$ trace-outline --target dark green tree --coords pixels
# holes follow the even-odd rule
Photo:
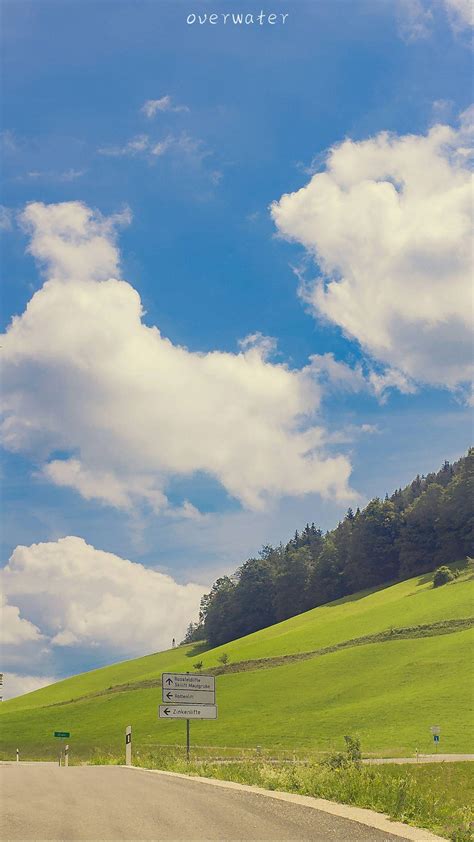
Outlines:
[[[307,547],[287,550],[281,555],[276,571],[275,579],[274,602],[275,617],[277,622],[288,618],[307,609],[307,594],[308,580],[311,567],[311,556]]]
[[[440,545],[439,517],[444,493],[442,486],[432,482],[426,489],[404,512],[403,524],[398,543],[400,555],[400,574],[401,578],[407,578],[433,569]]]
[[[349,558],[344,570],[345,588],[350,592],[372,587],[397,578],[399,565],[397,541],[399,536],[401,523],[400,516],[391,501],[382,501],[375,497],[353,522]]]
[[[249,559],[238,571],[238,582],[234,594],[237,605],[238,628],[236,636],[243,636],[275,623],[274,602],[274,588],[271,564],[268,559]]]
[[[474,509],[472,503],[474,499],[474,448],[471,448],[466,457],[454,466],[455,471],[451,480],[445,490],[442,507],[439,516],[439,526],[440,538],[437,562],[442,563],[463,559],[474,554]]]
[[[199,623],[195,623],[191,622],[188,626],[184,639],[181,643],[186,644],[199,641],[205,639],[205,631],[203,625]]]
[[[312,606],[316,606],[332,601],[341,597],[344,592],[344,584],[342,576],[342,567],[338,550],[332,537],[327,536],[321,551],[311,573],[309,584],[309,590],[311,597],[311,602]]]
[[[218,646],[231,640],[238,636],[238,609],[235,597],[236,588],[235,579],[225,576],[217,580],[210,592],[201,602],[201,611],[203,615],[205,636],[211,646]]]

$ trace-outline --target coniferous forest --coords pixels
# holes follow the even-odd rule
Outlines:
[[[474,495],[474,447],[464,457],[452,464],[445,462],[439,471],[416,477],[410,484],[382,500],[374,497],[363,510],[349,510],[335,529],[324,534],[314,523],[308,524],[285,545],[263,547],[258,557],[246,560],[233,575],[220,577],[201,601],[199,624],[189,624],[185,642],[207,639],[212,648],[286,619],[309,609],[356,592],[431,571],[440,566],[472,555],[474,546],[474,520],[472,506]]]

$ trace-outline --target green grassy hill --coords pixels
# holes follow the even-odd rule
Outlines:
[[[157,708],[161,700],[161,672],[166,671],[193,671],[193,662],[203,661],[203,671],[216,671],[219,718],[216,722],[192,722],[192,738],[194,745],[256,747],[324,751],[339,747],[345,733],[359,736],[365,753],[393,756],[433,750],[429,727],[435,723],[442,728],[440,750],[447,752],[473,752],[472,712],[473,690],[471,662],[473,649],[474,567],[471,561],[453,582],[433,590],[431,573],[375,591],[360,593],[313,610],[208,652],[202,646],[190,645],[92,671],[3,703],[0,707],[3,755],[10,756],[18,744],[25,756],[48,756],[54,752],[53,730],[71,730],[71,748],[77,757],[89,758],[96,752],[121,751],[125,725],[133,724],[135,750],[147,750],[159,744],[183,744],[185,723],[157,720]],[[230,658],[225,668],[217,661],[224,650]]]

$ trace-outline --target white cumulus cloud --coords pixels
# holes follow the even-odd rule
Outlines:
[[[47,281],[29,302],[24,314],[14,319],[2,339],[4,375],[2,436],[6,448],[32,455],[44,477],[58,485],[74,488],[87,499],[95,498],[124,509],[142,500],[156,509],[166,507],[166,483],[174,476],[187,477],[198,471],[208,473],[245,506],[258,509],[271,497],[316,492],[341,498],[348,496],[349,461],[343,456],[326,456],[322,448],[323,432],[314,422],[320,395],[311,367],[297,371],[269,360],[273,342],[257,333],[243,342],[240,353],[193,353],[162,336],[158,328],[145,325],[139,294],[129,283],[118,279],[119,259],[113,227],[124,218],[105,219],[78,202],[57,205],[29,204],[22,219],[31,233],[30,251],[46,269]]]
[[[433,32],[434,14],[435,9],[443,9],[454,32],[468,29],[474,25],[474,5],[471,0],[397,0],[396,9],[401,35],[408,42],[412,42],[429,37]]]
[[[2,645],[14,645],[28,641],[37,641],[41,636],[39,629],[33,624],[25,618],[20,616],[20,611],[18,607],[7,603],[6,596],[3,592],[0,595],[0,615],[1,637]]]
[[[355,338],[372,358],[394,370],[384,381],[373,378],[374,389],[399,384],[403,391],[412,391],[412,381],[451,388],[458,387],[470,378],[472,369],[472,317],[471,174],[467,165],[473,112],[465,112],[458,128],[437,124],[425,135],[398,136],[383,132],[359,143],[348,139],[329,151],[324,171],[316,173],[305,187],[294,193],[285,195],[272,205],[272,215],[280,234],[303,245],[319,265],[320,277],[303,292],[315,314],[340,326],[347,336]]]
[[[212,157],[212,153],[201,140],[192,137],[184,131],[178,135],[168,134],[159,140],[146,134],[137,135],[122,145],[113,145],[103,146],[98,149],[98,154],[114,158],[130,157],[143,159],[152,165],[158,158],[170,153],[174,159],[186,163],[191,166],[200,166],[207,158]],[[212,171],[209,176],[215,185],[221,180],[222,174],[217,171]]]
[[[469,27],[474,25],[474,5],[471,0],[443,0],[448,13],[454,26],[462,28]]]
[[[433,21],[433,15],[431,10],[420,0],[398,0],[398,4],[397,8],[400,31],[400,33],[404,40],[408,42],[416,41],[428,37],[431,33],[431,29]]]
[[[121,146],[116,145],[101,147],[98,150],[99,154],[105,155],[111,157],[133,157],[141,155],[146,155],[150,154],[153,147],[153,143],[150,139],[148,135],[142,134],[134,137]]]
[[[127,224],[132,219],[128,210],[107,219],[80,202],[69,202],[47,205],[37,202],[27,205],[20,218],[26,230],[31,233],[30,252],[44,268],[48,278],[51,282],[84,280],[95,281],[104,280],[117,274],[119,270],[119,254],[115,244],[115,232],[117,224]]]
[[[172,637],[181,639],[190,620],[197,616],[200,600],[207,587],[197,584],[179,584],[169,576],[89,545],[82,538],[69,536],[56,541],[17,547],[0,573],[3,591],[10,603],[16,605],[30,627],[40,631],[42,638],[51,647],[73,647],[85,650],[99,647],[110,659],[150,653],[170,646]]]
[[[342,361],[336,360],[333,353],[327,353],[319,355],[312,355],[310,359],[312,369],[317,376],[318,382],[324,382],[327,388],[333,388],[339,392],[343,391],[356,393],[367,390],[370,385],[360,363],[357,364],[353,367]]]
[[[13,217],[14,215],[12,210],[4,205],[0,205],[0,231],[10,231],[13,227]]]
[[[52,676],[38,676],[23,674],[19,674],[11,672],[4,673],[3,688],[3,699],[5,700],[29,693],[51,684],[57,680]]]
[[[147,118],[152,118],[159,112],[188,112],[189,108],[184,105],[174,105],[170,95],[165,95],[158,99],[150,99],[145,102],[141,109]]]

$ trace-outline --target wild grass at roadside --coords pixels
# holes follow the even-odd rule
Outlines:
[[[378,767],[349,764],[345,767],[333,768],[326,764],[313,764],[305,765],[257,763],[217,763],[210,761],[188,761],[176,755],[160,753],[143,755],[134,761],[137,765],[259,786],[271,790],[287,791],[372,809],[387,814],[392,818],[416,826],[425,827],[454,842],[470,842],[473,838],[474,811],[468,806],[474,802],[474,768],[472,763],[421,764],[414,766],[389,765]]]

